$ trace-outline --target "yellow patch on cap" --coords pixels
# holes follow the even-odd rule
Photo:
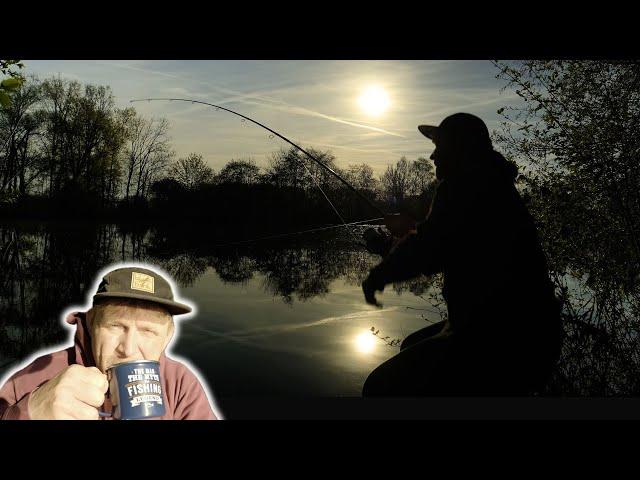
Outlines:
[[[152,276],[142,273],[132,272],[131,285],[131,289],[149,292],[154,294],[154,279]]]

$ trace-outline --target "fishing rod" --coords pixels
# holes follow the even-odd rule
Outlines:
[[[265,125],[251,118],[224,107],[210,103],[197,100],[178,98],[146,98],[144,99],[136,99],[130,100],[130,103],[148,101],[178,101],[202,104],[221,110],[228,112],[251,122],[265,129],[301,151],[319,165],[325,169],[340,181],[363,200],[372,208],[380,214],[384,216],[387,214],[361,193],[340,175],[328,166],[312,155],[304,149],[295,143],[279,133]]]

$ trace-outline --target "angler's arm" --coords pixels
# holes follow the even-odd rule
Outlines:
[[[422,274],[431,275],[442,271],[444,256],[446,251],[448,231],[448,214],[446,207],[446,191],[440,190],[434,199],[431,211],[426,220],[418,225],[416,233],[410,233],[393,248],[389,254],[379,265],[372,269],[368,279],[376,290],[382,290],[386,284],[412,279]]]

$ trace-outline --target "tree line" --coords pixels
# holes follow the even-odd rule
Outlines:
[[[325,210],[330,207],[325,195],[350,218],[365,213],[368,207],[338,180],[295,148],[281,149],[269,155],[267,166],[260,167],[250,158],[232,159],[216,173],[197,152],[178,159],[172,148],[168,121],[163,118],[145,118],[133,108],[117,108],[110,87],[86,84],[54,77],[43,80],[30,76],[12,95],[11,103],[0,109],[0,207],[4,213],[24,214],[49,212],[58,215],[75,215],[82,213],[93,216],[105,211],[127,216],[155,210],[159,216],[186,210],[192,216],[201,216],[211,211],[210,205],[223,197],[226,210],[242,214],[242,207],[251,210],[251,198],[264,209],[271,203],[309,213],[312,218],[326,217]],[[386,211],[407,210],[424,217],[424,208],[419,207],[433,192],[435,181],[432,163],[423,157],[412,161],[403,157],[376,177],[371,167],[365,164],[339,168],[332,152],[309,149],[311,154],[342,176],[358,190]]]

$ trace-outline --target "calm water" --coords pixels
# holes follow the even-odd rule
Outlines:
[[[433,291],[425,279],[409,284],[390,286],[380,298],[385,306],[380,310],[365,304],[359,284],[379,259],[368,253],[355,239],[365,227],[346,232],[338,230],[271,241],[219,247],[234,240],[259,237],[278,232],[235,232],[233,236],[221,234],[224,229],[198,226],[132,229],[114,225],[88,225],[56,222],[47,224],[0,225],[0,374],[38,349],[64,341],[67,334],[60,324],[61,311],[71,305],[84,303],[88,287],[93,284],[97,271],[116,261],[140,261],[159,266],[171,273],[180,287],[180,296],[198,307],[197,316],[179,323],[179,334],[169,350],[193,363],[205,377],[223,407],[225,397],[359,397],[364,380],[373,368],[399,351],[399,347],[388,345],[389,340],[401,339],[410,333],[441,318],[430,297]],[[377,337],[371,333],[371,326],[380,331]]]

